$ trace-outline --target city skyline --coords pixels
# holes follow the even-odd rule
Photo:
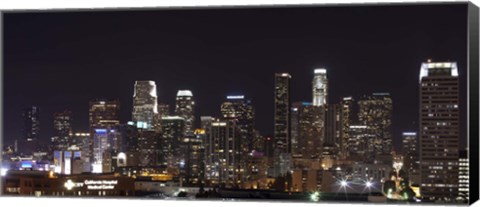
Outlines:
[[[357,31],[356,35],[342,36],[349,39],[341,40],[331,37],[332,32],[328,32],[325,39],[334,40],[332,44],[322,47],[322,40],[313,41],[316,47],[309,47],[303,44],[323,36],[312,26],[316,23],[310,18],[319,14],[301,14],[301,11],[320,11],[334,15],[324,8],[297,8],[292,13],[302,24],[285,23],[299,30],[290,32],[282,29],[285,25],[275,22],[269,30],[257,27],[261,24],[248,21],[251,25],[240,23],[241,10],[229,10],[234,14],[227,14],[226,20],[215,20],[201,11],[191,11],[211,21],[210,29],[220,24],[226,27],[228,36],[238,31],[235,26],[260,32],[257,38],[249,34],[244,37],[237,35],[233,40],[207,37],[205,32],[196,32],[176,27],[173,23],[162,22],[180,31],[176,34],[164,34],[168,38],[176,37],[175,42],[195,51],[184,54],[177,50],[167,51],[146,46],[144,41],[136,39],[128,41],[133,49],[141,49],[131,45],[138,43],[143,47],[142,54],[123,61],[108,58],[119,57],[123,54],[105,48],[117,41],[109,41],[104,38],[107,33],[123,40],[130,35],[117,31],[103,30],[91,39],[91,44],[96,43],[102,52],[95,55],[80,58],[59,54],[68,51],[72,53],[89,51],[83,46],[74,43],[72,47],[47,48],[49,54],[59,65],[44,64],[39,66],[47,77],[57,78],[55,84],[51,85],[23,75],[21,71],[29,70],[29,65],[21,62],[35,60],[45,45],[39,43],[27,51],[19,41],[22,37],[11,37],[20,31],[13,29],[12,21],[35,29],[32,22],[48,20],[46,28],[67,24],[66,20],[52,23],[54,15],[64,15],[67,20],[78,22],[70,27],[76,31],[82,28],[81,22],[98,14],[90,13],[28,15],[10,14],[5,16],[6,36],[10,41],[6,41],[5,76],[5,120],[12,120],[5,123],[5,140],[7,144],[12,144],[13,138],[20,135],[20,109],[34,104],[41,109],[41,140],[44,144],[52,135],[53,113],[67,109],[73,112],[73,131],[88,131],[88,102],[96,98],[119,98],[121,106],[120,119],[123,124],[131,120],[133,84],[137,80],[153,80],[157,83],[158,102],[170,105],[173,113],[176,91],[186,89],[191,90],[195,96],[195,121],[198,127],[200,116],[220,117],[220,106],[225,96],[242,94],[251,99],[256,111],[256,126],[262,135],[273,135],[273,73],[289,72],[292,76],[291,101],[312,101],[311,83],[314,68],[327,68],[329,103],[339,103],[342,97],[351,96],[356,98],[377,92],[387,92],[391,94],[393,105],[392,138],[397,150],[401,145],[401,132],[406,131],[416,131],[418,127],[418,79],[420,64],[431,58],[435,61],[452,60],[458,62],[461,87],[461,92],[465,93],[466,61],[466,42],[462,39],[462,27],[466,34],[466,23],[451,18],[461,18],[452,14],[444,21],[458,29],[455,33],[439,34],[440,28],[422,22],[440,21],[437,12],[461,13],[462,6],[452,6],[447,9],[440,6],[430,6],[431,15],[418,14],[423,21],[398,30],[394,23],[369,37],[370,33]],[[261,61],[259,53],[247,54],[248,48],[239,43],[259,43],[258,49],[263,52],[278,50],[274,43],[282,39],[290,40],[283,45],[290,50],[298,49],[294,43],[299,43],[307,57],[301,57],[289,51],[273,53],[279,56],[291,56],[293,60],[268,59]],[[387,7],[392,14],[386,14],[384,7],[380,10],[374,7],[358,8],[334,8],[340,11],[347,10],[357,10],[359,21],[381,14],[398,24],[404,21],[393,17],[406,10],[419,13],[427,8]],[[387,39],[381,34],[397,34],[401,42],[416,38],[416,42],[424,47],[418,51],[419,46],[409,48],[396,43],[389,45],[403,52],[388,50],[392,55],[382,55],[380,51],[387,49],[382,45]],[[137,16],[133,15],[125,24],[130,25],[139,20],[148,27],[148,15],[158,15],[151,11],[136,11]],[[36,38],[45,39],[54,45],[71,42],[69,38],[52,39],[56,34],[46,30]],[[103,75],[110,74],[107,84],[90,84],[100,81],[93,76],[82,73]],[[359,53],[366,42],[372,43],[375,50],[366,56]],[[114,12],[102,18],[103,22],[118,22],[114,18],[123,12]],[[193,56],[200,49],[211,49],[212,54],[202,55],[204,59]],[[372,30],[386,22],[378,21],[361,25]],[[89,40],[80,35],[68,32],[61,37],[77,38],[83,41]],[[350,16],[340,18],[340,22],[355,29],[360,29],[347,21]],[[344,31],[344,27],[321,22],[327,28]],[[285,32],[277,39],[267,40],[263,39],[279,31]],[[174,10],[161,15],[179,16],[183,12]],[[77,76],[92,80],[78,86]],[[120,71],[115,62],[134,68]],[[259,12],[250,11],[253,19],[257,15],[270,20]],[[78,68],[66,75],[63,68]],[[70,63],[77,63],[83,58],[87,67]],[[405,37],[409,30],[419,33],[409,37]],[[107,51],[111,53],[106,59],[98,59]],[[466,143],[465,133],[460,138],[463,147]],[[153,36],[145,31],[143,35],[152,41]],[[464,94],[460,94],[461,106],[465,104]],[[466,116],[461,116],[461,126],[465,125]],[[221,24],[228,20],[233,21],[231,26]],[[162,34],[161,30],[151,28],[153,33]],[[215,57],[224,57],[225,61],[214,61]],[[371,38],[379,39],[377,44],[370,42]],[[172,59],[161,64],[156,57],[165,60]],[[133,26],[133,31],[142,31],[140,27]],[[275,17],[282,18],[281,8]],[[178,20],[180,25],[192,23]],[[97,30],[101,23],[92,23]],[[345,56],[354,63],[345,63]],[[204,41],[210,42],[214,46],[206,46]],[[226,47],[239,49],[236,53]],[[153,60],[152,66],[143,63]],[[273,9],[262,9],[276,14]],[[450,38],[445,41],[439,41],[445,36]],[[363,38],[357,45],[351,43]],[[175,69],[184,69],[185,75]],[[317,38],[307,37],[317,33]],[[422,38],[422,31],[429,34]],[[417,52],[405,59],[412,51]],[[154,45],[162,46],[157,40]],[[348,53],[348,47],[355,52]],[[411,106],[410,110],[401,106]],[[138,62],[138,66],[130,65]],[[256,85],[254,90],[251,85]]]

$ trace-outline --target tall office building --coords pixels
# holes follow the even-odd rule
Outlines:
[[[316,159],[321,157],[323,144],[325,140],[325,110],[324,106],[313,106],[312,103],[304,102],[299,108],[298,125],[297,129],[298,133],[298,149],[300,149],[303,158],[310,159]]]
[[[111,128],[119,124],[120,122],[119,118],[120,104],[119,100],[96,99],[91,101],[90,100],[89,119],[91,133],[93,136],[94,129],[103,128]]]
[[[176,98],[175,115],[181,117],[185,119],[185,122],[184,135],[193,135],[194,133],[195,111],[194,112],[195,104],[192,92],[189,90],[178,90]]]
[[[238,187],[241,183],[245,169],[244,163],[240,162],[242,153],[238,150],[240,146],[238,140],[238,129],[235,121],[226,119],[217,119],[207,126],[206,133],[206,138],[204,143],[205,151],[205,173],[206,183],[211,186],[220,186],[224,185],[228,188]]]
[[[160,148],[159,165],[165,165],[172,168],[180,168],[180,162],[185,163],[185,155],[181,148],[182,143],[185,137],[184,132],[185,124],[185,120],[183,117],[175,116],[168,116],[162,118],[162,130],[163,134],[160,140]]]
[[[314,76],[312,84],[313,96],[313,100],[312,102],[313,106],[322,106],[326,104],[327,104],[328,93],[328,89],[327,70],[325,69],[321,68],[319,69],[315,69],[314,72]]]
[[[369,133],[374,135],[375,139],[372,143],[375,156],[382,154],[391,154],[392,148],[391,123],[392,125],[392,100],[390,97],[389,93],[374,93],[370,96],[364,96],[358,101],[359,109],[358,117],[361,125],[365,125],[369,127],[370,132]]]
[[[403,132],[402,135],[402,139],[403,147],[402,145],[403,159],[403,167],[407,174],[410,180],[411,185],[412,184],[419,184],[420,180],[419,173],[419,155],[417,137],[417,133],[415,132]]]
[[[158,163],[160,151],[159,143],[161,139],[161,135],[159,132],[152,130],[145,130],[139,129],[138,132],[138,138],[137,142],[139,151],[138,152],[138,165],[144,167],[146,167],[157,166],[159,162]]]
[[[438,62],[434,63],[430,61],[426,63],[422,63],[420,71],[419,112],[420,164],[421,182],[420,189],[422,196],[428,199],[451,201],[457,197],[458,193],[458,182],[459,170],[458,166],[459,152],[459,83],[457,63],[453,62]]]
[[[290,162],[291,155],[290,124],[290,83],[291,75],[287,73],[275,73],[274,108],[274,164],[275,162],[274,171],[274,176],[286,175],[290,170],[291,163]]]
[[[185,156],[185,180],[189,185],[193,185],[198,186],[199,184],[204,182],[204,147],[203,143],[206,137],[205,129],[196,129],[194,132],[196,136],[192,137],[185,138],[182,144],[183,144],[184,148],[182,150]]]
[[[125,143],[126,161],[126,165],[129,166],[140,166],[140,145],[138,137],[139,137],[139,130],[137,127],[135,122],[131,121],[130,121],[126,123],[128,124],[123,124],[118,127],[123,137],[124,143]]]
[[[114,135],[110,129],[100,128],[96,128],[98,129],[94,129],[93,138],[93,148],[92,171],[94,173],[108,173],[112,172],[112,157],[114,153],[112,140]]]
[[[329,146],[337,148],[341,147],[339,145],[341,142],[341,132],[342,128],[341,111],[341,105],[339,104],[329,104],[327,108],[326,106],[325,119],[325,140],[323,144],[325,146]]]
[[[368,126],[364,125],[349,125],[349,139],[347,145],[347,150],[348,154],[347,159],[354,161],[358,161],[363,162],[372,163],[374,158],[374,154],[373,143],[375,139],[374,135],[370,133],[371,131]]]
[[[290,128],[291,134],[290,132],[291,140],[291,153],[293,157],[300,157],[302,156],[302,152],[301,147],[299,143],[300,142],[299,131],[299,125],[300,113],[302,109],[302,102],[294,102],[291,107],[290,114],[290,122],[291,130]]]
[[[86,132],[74,132],[76,133],[72,133],[71,139],[69,141],[69,146],[67,150],[70,151],[80,151],[83,168],[82,172],[91,172],[91,164],[90,157],[92,157],[92,151],[91,146],[93,145],[93,141],[91,138],[90,133]]]
[[[54,118],[53,122],[54,130],[54,135],[52,138],[52,143],[54,150],[65,151],[66,151],[69,146],[69,143],[72,136],[72,115],[71,111],[66,110],[62,112],[57,112],[53,114],[53,118]]]
[[[239,129],[239,140],[241,143],[241,150],[245,156],[250,153],[254,150],[254,143],[255,139],[254,130],[254,126],[255,112],[250,99],[245,99],[243,95],[236,95],[234,96],[227,96],[226,100],[221,104],[221,111],[223,118],[233,120],[237,122],[236,124]]]
[[[110,100],[104,99],[96,99],[91,101],[90,102],[89,116],[90,130],[90,135],[92,138],[92,145],[90,146],[92,154],[90,158],[92,165],[92,172],[97,173],[102,173],[111,172],[114,166],[112,165],[113,161],[112,157],[116,154],[114,143],[118,143],[118,139],[119,134],[115,132],[115,128],[120,122],[119,117],[120,105],[119,100],[114,99]]]
[[[155,124],[155,120],[158,113],[157,93],[156,86],[154,81],[136,81],[134,88],[133,103],[132,120],[137,123],[144,123],[148,129],[153,128]]]
[[[275,82],[274,105],[274,136],[275,148],[281,153],[290,153],[290,90],[290,83],[291,75],[287,73],[276,73],[275,76]]]
[[[18,148],[21,153],[26,154],[31,154],[38,149],[38,144],[40,137],[40,120],[39,107],[35,106],[31,106],[24,109],[22,113],[23,124],[22,127],[22,136],[23,136],[19,142],[20,147]]]
[[[350,126],[355,124],[355,120],[354,118],[356,117],[354,111],[354,99],[351,97],[343,97],[341,103],[340,102],[341,107],[340,111],[341,119],[341,134],[339,155],[341,159],[346,159],[348,155],[348,151],[347,150],[350,137],[349,133],[350,131]]]
[[[325,132],[323,145],[322,152],[322,165],[324,169],[332,167],[333,161],[338,159],[341,141],[342,120],[341,119],[341,104],[327,104],[329,105],[324,105],[326,109],[324,116],[325,116],[324,127],[324,132]]]
[[[25,108],[22,115],[23,121],[23,126],[22,131],[23,131],[22,135],[25,140],[39,140],[40,124],[40,120],[39,107],[35,106],[30,106],[32,107]]]

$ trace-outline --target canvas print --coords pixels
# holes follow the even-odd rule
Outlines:
[[[417,204],[469,204],[469,150],[477,150],[478,146],[469,147],[467,137],[468,3],[446,4],[347,5],[341,6],[325,5],[273,7],[157,8],[143,9],[10,11],[3,13],[3,120],[1,178],[3,196],[148,198],[152,199],[285,201],[311,203],[334,202]]]

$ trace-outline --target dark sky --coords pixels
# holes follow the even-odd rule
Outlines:
[[[329,88],[329,102],[338,102],[343,95],[357,97],[374,92],[390,92],[393,100],[393,131],[394,143],[399,146],[402,131],[417,131],[418,107],[418,85],[420,64],[430,58],[439,61],[458,61],[462,93],[462,119],[465,119],[467,36],[467,4],[447,5],[324,7],[269,8],[208,10],[204,9],[166,10],[96,11],[71,12],[9,13],[4,15],[4,136],[7,145],[20,136],[21,108],[31,105],[39,105],[41,116],[41,138],[45,143],[52,135],[52,112],[68,109],[74,111],[74,131],[88,130],[88,101],[95,98],[119,98],[122,105],[121,118],[123,122],[130,121],[134,80],[156,80],[159,101],[173,106],[177,89],[192,89],[197,104],[195,116],[211,115],[218,116],[221,102],[229,94],[244,94],[252,99],[257,112],[256,124],[262,134],[271,134],[273,130],[273,81],[275,72],[288,72],[293,76],[291,89],[292,101],[311,101],[311,83],[314,67],[324,67],[328,69]],[[462,133],[462,145],[466,142],[464,120]]]

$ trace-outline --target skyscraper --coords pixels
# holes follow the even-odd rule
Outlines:
[[[117,148],[114,143],[118,143],[120,135],[115,131],[115,127],[120,123],[119,116],[120,104],[118,100],[97,99],[90,101],[89,117],[90,127],[90,134],[92,138],[92,144],[91,148],[92,154],[91,160],[92,166],[92,172],[99,173],[111,172],[113,167],[112,162],[113,162],[112,158],[116,152],[115,149]]]
[[[391,134],[392,114],[392,100],[389,93],[374,93],[370,96],[364,96],[358,101],[359,109],[358,117],[360,122],[360,124],[368,126],[370,135],[371,134],[375,137],[372,143],[374,145],[372,147],[374,155],[386,154],[390,154],[392,150],[392,138]]]
[[[366,161],[373,162],[372,150],[372,143],[375,138],[375,136],[369,133],[371,131],[368,126],[364,125],[349,125],[349,139],[347,145],[348,158],[349,160],[365,162]]]
[[[312,84],[313,96],[313,100],[312,102],[313,106],[322,106],[326,104],[327,104],[328,93],[328,89],[327,70],[325,69],[321,68],[319,69],[315,69],[314,72],[314,76]]]
[[[325,110],[324,106],[313,106],[312,103],[307,102],[303,102],[301,107],[299,107],[298,130],[298,145],[301,152],[303,158],[310,159],[315,159],[319,158],[322,153],[322,147],[325,140]]]
[[[341,107],[340,111],[341,115],[341,135],[339,155],[342,159],[346,159],[348,155],[348,151],[347,151],[349,139],[350,137],[349,133],[350,131],[350,126],[355,124],[354,118],[355,116],[353,111],[354,103],[354,99],[351,97],[343,97],[341,103]]]
[[[54,150],[65,151],[66,151],[69,145],[70,140],[72,136],[72,115],[71,111],[66,110],[62,112],[58,112],[54,113],[53,117],[54,119],[53,123],[54,127],[54,135],[52,138],[52,142]]]
[[[342,124],[341,115],[341,104],[327,104],[329,105],[324,105],[326,109],[325,113],[324,130],[325,133],[322,151],[322,161],[324,168],[329,168],[331,163],[338,158],[338,153],[342,139],[341,141],[341,137]]]
[[[194,133],[194,124],[195,120],[194,111],[195,103],[194,101],[192,92],[189,90],[179,90],[177,93],[175,111],[175,115],[184,118],[185,120],[184,135],[193,135]]]
[[[221,111],[223,118],[232,120],[236,121],[237,126],[239,129],[239,140],[241,143],[241,149],[245,156],[254,150],[254,124],[255,112],[250,99],[245,99],[243,95],[236,95],[234,96],[227,96],[226,100],[221,104]]]
[[[91,101],[90,100],[89,118],[91,134],[93,135],[93,130],[97,128],[110,128],[115,126],[119,124],[120,122],[119,118],[120,104],[119,100],[96,99]]]
[[[403,151],[404,160],[403,167],[407,173],[411,184],[419,184],[420,180],[419,175],[419,155],[417,137],[417,133],[415,132],[403,132],[402,135],[402,140],[403,146],[402,153]]]
[[[153,128],[156,116],[157,116],[158,112],[157,93],[156,86],[154,81],[136,81],[134,88],[133,102],[132,121],[139,123],[144,123],[148,129]]]
[[[290,127],[290,83],[291,75],[287,73],[276,73],[275,76],[274,104],[274,161],[275,164],[274,169],[274,176],[286,175],[290,168],[291,162],[290,164],[291,152]]]
[[[20,145],[19,150],[22,153],[31,154],[38,148],[38,144],[40,137],[40,120],[39,107],[35,106],[31,106],[24,109],[22,115],[23,122],[22,129],[22,137],[20,141]]]
[[[287,73],[276,73],[275,76],[275,81],[274,104],[274,139],[276,151],[277,149],[279,153],[290,153],[290,90],[290,83],[291,75]]]
[[[238,128],[235,121],[226,119],[217,119],[207,126],[205,144],[205,174],[207,183],[212,186],[219,185],[224,185],[229,188],[237,186],[240,184],[243,174],[245,170],[240,162],[241,158],[241,154],[239,148],[240,146],[238,140]]]
[[[180,162],[185,162],[185,155],[183,151],[182,153],[181,147],[184,137],[185,119],[181,117],[177,116],[168,116],[162,118],[162,130],[163,134],[160,141],[160,149],[159,164],[167,166],[173,168],[180,168]]]
[[[293,157],[300,157],[302,156],[302,152],[301,147],[299,143],[300,142],[299,131],[299,125],[300,113],[302,109],[302,102],[294,102],[291,107],[290,116],[291,134],[290,132],[291,140],[291,152]]]
[[[23,134],[23,139],[28,140],[39,140],[40,123],[39,108],[36,106],[30,106],[32,107],[25,108],[22,115],[23,121],[23,127],[22,129],[23,131],[22,136]]]
[[[455,199],[458,194],[458,184],[459,134],[459,83],[457,62],[438,62],[434,63],[430,61],[426,63],[422,63],[420,71],[419,111],[420,163],[421,182],[420,189],[422,195],[428,199],[451,201]]]

